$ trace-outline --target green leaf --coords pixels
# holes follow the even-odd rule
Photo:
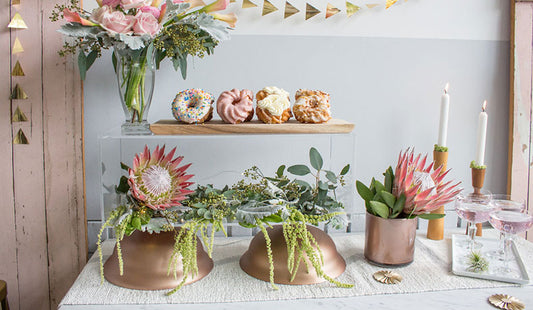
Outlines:
[[[384,174],[385,178],[385,185],[384,185],[387,192],[392,193],[393,184],[394,180],[394,174],[392,169],[393,168],[389,166],[389,167]]]
[[[136,229],[139,230],[141,230],[141,221],[139,217],[133,217],[131,222],[131,226]]]
[[[369,203],[370,207],[374,214],[383,218],[388,218],[389,216],[389,208],[383,203],[376,201],[370,201]]]
[[[153,64],[153,61],[154,47],[153,43],[154,42],[150,43],[146,49],[146,53],[147,65],[150,69],[151,68]]]
[[[282,187],[290,183],[290,180],[284,180],[280,181],[277,185],[278,187]]]
[[[277,214],[272,214],[272,215],[265,217],[261,220],[264,222],[269,222],[278,223],[283,222],[283,220],[281,216]]]
[[[186,55],[179,58],[179,59],[181,74],[184,80],[186,79],[187,73],[187,57]]]
[[[444,214],[439,214],[427,213],[425,214],[419,214],[418,217],[423,219],[430,220],[443,218],[446,215]]]
[[[349,172],[350,168],[350,164],[348,164],[341,170],[340,175],[345,175]]]
[[[308,174],[311,173],[310,169],[305,165],[295,165],[288,167],[287,170],[290,173],[296,175],[303,176]]]
[[[93,64],[98,56],[98,52],[96,50],[92,50],[87,56],[86,63],[86,70],[88,70]]]
[[[301,187],[308,188],[312,188],[310,184],[308,182],[301,180],[297,180],[297,179],[293,181],[295,183],[301,186]]]
[[[78,65],[80,76],[82,80],[85,80],[87,68],[87,58],[83,51],[80,51],[78,57]]]
[[[371,201],[374,196],[374,195],[370,189],[361,182],[360,181],[356,181],[356,187],[357,191],[359,194],[363,199],[364,200],[368,202]]]
[[[380,194],[383,199],[389,208],[393,209],[396,201],[396,197],[392,194],[386,191],[381,191]]]
[[[393,214],[398,215],[403,211],[406,199],[406,198],[404,194],[401,194],[399,198],[396,201],[393,208]]]
[[[203,215],[204,218],[207,219],[212,219],[212,214],[208,209]]]
[[[332,172],[328,170],[324,172],[326,172],[326,178],[333,183],[337,183],[337,179],[336,175]]]
[[[120,163],[121,169],[122,169],[126,171],[127,171],[131,168],[130,167],[122,162]]]
[[[385,186],[380,182],[376,180],[374,180],[374,186],[376,193],[378,193],[385,190]]]
[[[128,183],[128,178],[125,176],[121,176],[119,183],[119,184],[116,189],[116,192],[119,194],[125,194],[129,191],[130,187]]]
[[[317,170],[318,170],[322,169],[323,165],[323,160],[320,154],[316,148],[312,147],[309,152],[309,154],[311,166]]]
[[[203,208],[199,208],[197,211],[198,216],[203,217],[207,210],[208,209]]]
[[[320,181],[319,180],[318,185],[319,189],[327,191],[328,189],[328,184],[326,182]]]
[[[117,70],[117,58],[115,53],[112,53],[112,60],[113,68],[116,74]]]
[[[278,166],[280,167],[278,168],[276,173],[277,177],[281,178],[283,176],[284,172],[284,171],[286,167],[285,165],[280,165],[282,166]]]

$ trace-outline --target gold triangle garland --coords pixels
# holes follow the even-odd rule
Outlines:
[[[366,4],[366,6],[370,9],[374,8],[380,5],[378,4]]]
[[[26,29],[28,28],[21,16],[17,11],[13,17],[11,21],[8,25],[9,28],[22,29]]]
[[[14,144],[29,144],[28,140],[24,133],[23,132],[20,128],[16,135],[13,141]]]
[[[328,3],[327,5],[326,14],[326,19],[340,12],[340,9],[337,8],[332,5],[333,4]]]
[[[18,106],[17,107],[12,118],[12,122],[24,122],[28,121],[28,119],[26,115],[22,112]]]
[[[11,3],[12,6],[19,5],[20,5],[20,0],[12,0]]]
[[[235,0],[230,0],[230,3],[235,3],[237,1]]]
[[[308,3],[306,3],[306,15],[305,19],[307,20],[315,16],[320,13],[322,12],[320,11]]]
[[[20,41],[18,38],[19,37],[16,37],[14,43],[12,51],[13,56],[15,54],[16,54],[24,52],[24,50]]]
[[[284,16],[285,19],[301,11],[299,11],[299,10],[287,1],[286,1],[285,5],[285,9]]]
[[[358,12],[360,9],[360,7],[351,3],[347,1],[346,2],[346,12],[348,17],[350,17],[354,14]]]
[[[11,95],[11,99],[28,99],[28,97],[26,93],[24,91],[19,85],[20,84],[16,84],[13,90]]]
[[[398,0],[387,0],[386,3],[386,9],[390,8],[391,6],[395,4]]]
[[[249,0],[243,0],[242,7],[243,8],[250,8],[257,7],[257,5]]]
[[[268,14],[272,13],[278,10],[272,3],[267,0],[264,0],[262,14],[262,16],[264,16]]]
[[[25,74],[21,66],[19,61],[17,59],[17,61],[12,71],[12,76],[25,76]]]

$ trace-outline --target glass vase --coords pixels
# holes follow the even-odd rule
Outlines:
[[[132,50],[125,49],[121,50],[115,49],[113,56],[118,85],[119,94],[125,116],[125,121],[120,128],[123,135],[152,135],[147,118],[152,99],[155,82],[155,76],[154,53],[145,48],[144,49]]]

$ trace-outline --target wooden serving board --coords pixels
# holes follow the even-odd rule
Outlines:
[[[258,120],[253,121],[240,124],[227,124],[220,120],[214,120],[201,124],[187,124],[181,123],[175,120],[160,120],[150,125],[151,131],[156,135],[216,135],[239,134],[323,134],[350,133],[356,126],[352,123],[338,119],[332,119],[326,123],[318,124],[310,124],[300,123],[295,120],[291,120],[282,124],[265,124]]]

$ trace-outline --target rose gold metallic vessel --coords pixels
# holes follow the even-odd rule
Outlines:
[[[287,262],[288,258],[287,247],[283,233],[283,229],[282,225],[275,225],[272,229],[267,228],[268,234],[271,240],[272,253],[274,265],[274,282],[280,284],[286,284],[299,285],[320,283],[326,280],[319,277],[304,253],[303,257],[307,262],[310,267],[308,272],[303,262],[301,262],[293,282],[290,281],[291,276],[288,270]],[[269,281],[270,272],[265,239],[263,233],[261,232],[254,237],[250,243],[249,249],[243,254],[240,260],[240,266],[246,273],[255,278],[265,281]],[[324,264],[323,269],[325,274],[333,278],[337,277],[343,273],[346,267],[346,263],[342,257],[337,251],[335,244],[329,235],[322,230],[308,225],[307,228],[311,233],[317,242],[323,254],[324,260]]]
[[[142,232],[137,230],[130,236],[125,236],[120,244],[122,252],[123,262],[123,275],[121,276],[119,272],[119,266],[116,245],[112,254],[104,265],[104,276],[106,280],[115,285],[131,289],[146,290],[152,290],[171,289],[176,287],[182,280],[184,275],[181,269],[181,259],[179,259],[177,276],[175,279],[173,273],[167,276],[168,264],[171,256],[174,243],[175,232],[171,231],[151,234],[147,232]],[[189,284],[199,280],[206,276],[213,269],[213,261],[204,250],[201,241],[197,238],[198,245],[197,250],[198,275],[194,276],[190,275],[185,284]]]
[[[417,218],[409,219],[386,219],[366,213],[365,242],[364,256],[370,263],[385,267],[394,266],[402,266],[410,264],[413,260],[414,256],[414,251],[417,223]]]

